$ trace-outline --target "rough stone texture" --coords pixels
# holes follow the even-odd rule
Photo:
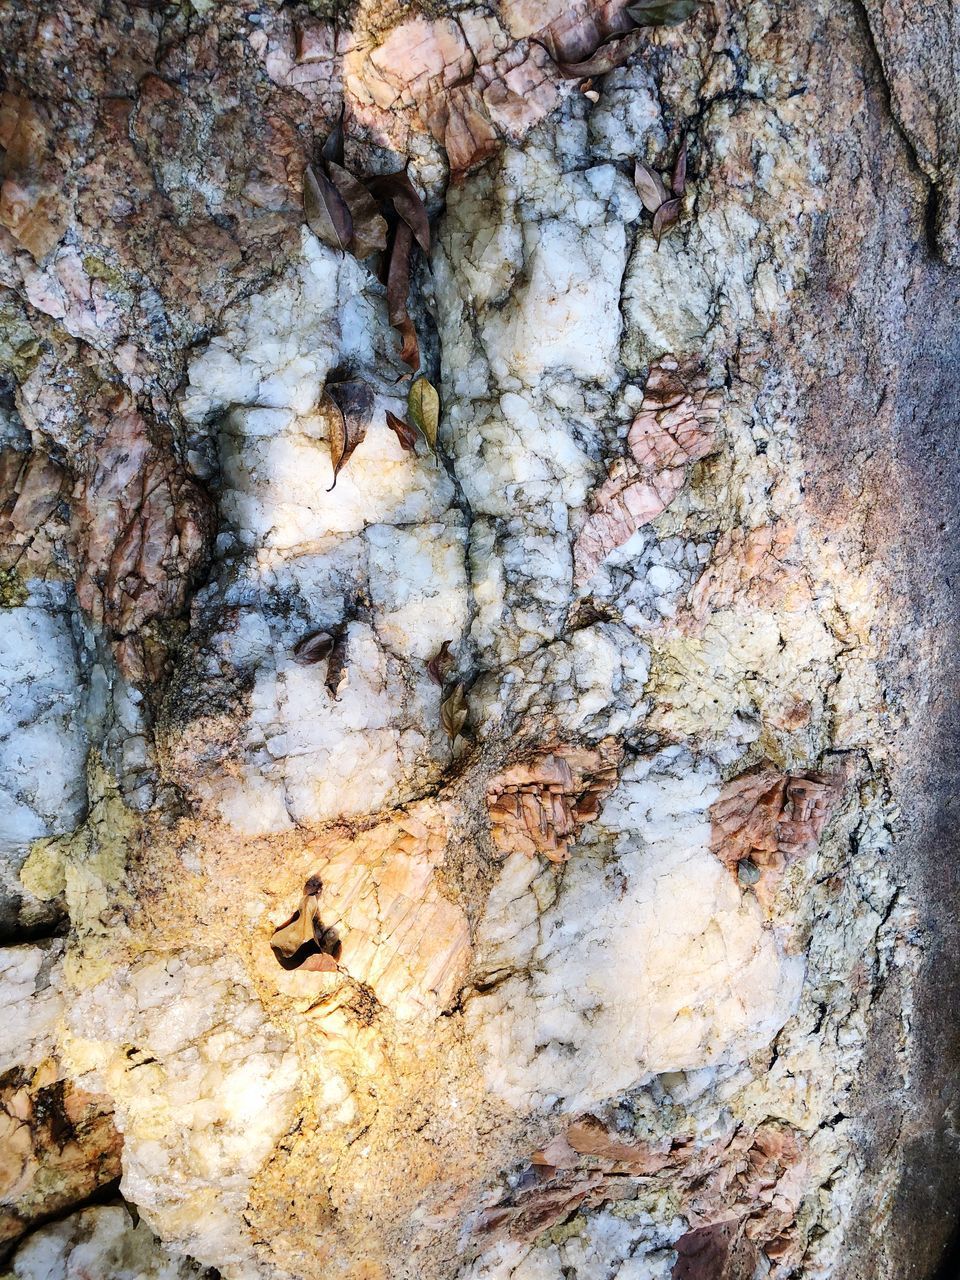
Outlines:
[[[228,1280],[560,1280],[571,1275],[635,1280],[931,1280],[956,1220],[960,949],[955,821],[957,562],[956,105],[960,33],[943,5],[712,0],[680,26],[629,35],[623,66],[581,81],[562,70],[628,26],[620,3],[501,0],[497,5],[259,5],[66,0],[0,9],[0,942],[0,1225],[12,1276],[182,1277],[213,1266]],[[442,408],[437,449],[405,447],[385,415],[405,416],[409,382],[378,266],[326,246],[302,224],[302,176],[343,105],[348,169],[371,176],[407,167],[433,218],[433,252],[413,265],[410,311]],[[677,225],[658,241],[632,181],[635,161],[668,173],[685,137],[689,170]],[[359,443],[334,480],[335,425],[323,391],[348,378],[370,388]],[[285,956],[270,944],[298,909],[308,911],[315,948]],[[303,661],[303,641],[324,631],[334,644],[321,662]],[[467,719],[448,734],[440,707],[460,691]],[[125,1204],[87,1204],[119,1176]]]

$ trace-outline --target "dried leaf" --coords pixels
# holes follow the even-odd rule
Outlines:
[[[328,492],[335,487],[339,471],[365,437],[373,402],[373,394],[368,385],[356,379],[330,385],[320,404],[327,409],[331,425],[330,440],[331,457],[333,465],[333,481]]]
[[[450,652],[451,641],[447,640],[443,642],[439,651],[427,664],[427,671],[436,684],[442,687],[447,673],[454,664],[454,659]]]
[[[404,451],[409,452],[415,452],[417,434],[410,424],[387,410],[386,415],[387,424],[395,433]]]
[[[671,183],[672,190],[675,196],[679,197],[684,194],[686,183],[687,161],[687,141],[684,137],[673,168]]]
[[[387,292],[388,312],[391,325],[400,332],[402,339],[401,359],[415,370],[419,365],[419,350],[415,328],[407,310],[407,302],[409,290],[409,265],[413,242],[413,232],[405,222],[400,222],[395,231],[387,278]]]
[[[311,665],[321,662],[330,652],[334,643],[333,637],[324,631],[315,631],[302,638],[295,646],[293,650],[293,655],[296,662],[301,665]]]
[[[549,54],[557,69],[564,78],[579,79],[602,75],[622,65],[637,49],[642,41],[641,33],[633,30],[624,34],[616,34],[607,38],[589,58],[575,63],[570,63],[556,57],[551,49],[537,39],[531,39],[530,43],[537,44]]]
[[[298,908],[289,919],[275,931],[271,939],[271,946],[274,951],[285,958],[293,957],[300,948],[321,941],[326,931],[318,921],[319,903],[319,889],[314,890],[309,881]]]
[[[346,251],[353,236],[353,227],[350,212],[338,190],[323,172],[317,173],[309,165],[304,174],[303,200],[305,220],[313,233],[326,245]]]
[[[681,199],[678,197],[667,201],[658,209],[654,216],[653,229],[659,250],[662,234],[676,224],[679,219]]]
[[[450,694],[441,704],[441,725],[452,742],[461,733],[466,722],[468,711],[468,707],[463,684],[458,683]]]
[[[666,188],[659,174],[638,161],[635,166],[635,186],[645,208],[651,213],[655,213],[668,199]]]
[[[296,912],[272,934],[270,945],[279,963],[286,969],[333,972],[338,969],[337,961],[342,947],[335,931],[324,926],[319,917],[319,895],[323,887],[319,877],[311,877],[304,886],[304,893]]]
[[[387,225],[372,195],[361,182],[340,165],[330,161],[327,166],[329,176],[350,212],[353,233],[349,246],[350,251],[359,259],[364,259],[374,252],[386,250]]]
[[[342,166],[344,157],[344,122],[345,108],[342,104],[338,118],[323,144],[321,148],[321,157],[325,164],[334,163]]]
[[[427,212],[422,200],[407,173],[401,170],[395,173],[376,177],[369,180],[368,185],[372,193],[380,200],[391,200],[396,211],[413,233],[418,243],[425,253],[429,254],[431,245],[431,234]]]
[[[440,411],[440,400],[437,391],[426,377],[418,377],[411,385],[408,396],[408,409],[411,420],[421,432],[432,450],[436,453]]]
[[[638,0],[633,4],[627,7],[625,11],[639,26],[662,26],[675,25],[684,21],[693,15],[699,7],[701,0]]]
[[[346,628],[337,638],[330,652],[325,683],[332,698],[336,701],[347,678],[347,664],[348,632]]]

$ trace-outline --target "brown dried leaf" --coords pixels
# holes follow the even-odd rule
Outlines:
[[[442,687],[447,673],[454,664],[454,659],[450,652],[452,641],[447,640],[442,643],[440,650],[427,664],[427,671],[436,684]]]
[[[353,237],[352,215],[338,190],[323,172],[317,173],[308,165],[304,174],[303,200],[305,220],[313,233],[326,245],[346,251]]]
[[[642,33],[635,31],[631,31],[624,34],[616,34],[607,38],[589,58],[571,64],[554,56],[553,51],[539,40],[531,39],[531,43],[540,45],[551,56],[557,69],[564,78],[581,79],[603,75],[620,66],[635,52],[643,40]]]
[[[448,737],[453,741],[463,730],[468,714],[468,708],[463,683],[458,683],[450,694],[441,704],[441,724]]]
[[[330,410],[328,415],[331,424],[330,447],[334,473],[329,492],[335,487],[339,471],[365,437],[373,402],[373,395],[368,385],[356,379],[340,383],[332,384],[324,394],[321,404]]]
[[[687,157],[687,140],[684,138],[673,167],[671,182],[672,190],[675,196],[679,197],[683,195],[686,187]]]
[[[293,655],[296,662],[301,665],[311,665],[321,662],[330,652],[334,643],[333,637],[324,631],[315,631],[302,638],[295,646],[293,650]]]
[[[348,632],[346,628],[336,639],[329,656],[325,685],[335,702],[348,676],[347,665]]]
[[[387,424],[395,433],[403,449],[407,452],[415,452],[417,434],[410,424],[387,410],[386,415]]]
[[[414,235],[406,222],[401,222],[395,230],[387,277],[387,292],[388,312],[391,325],[399,331],[402,337],[401,359],[415,370],[419,365],[419,351],[415,328],[407,310],[407,302],[409,290],[409,267]]]
[[[363,184],[339,164],[331,161],[327,166],[329,175],[349,211],[352,223],[352,236],[349,246],[351,253],[359,259],[364,259],[374,252],[383,251],[386,247],[387,225],[373,197]]]
[[[663,233],[673,227],[678,222],[682,200],[678,197],[666,201],[655,213],[653,223],[653,230],[656,237],[658,250]]]
[[[408,396],[408,409],[411,420],[424,436],[432,451],[436,454],[440,411],[440,403],[439,394],[427,378],[421,376],[412,382]]]
[[[336,122],[321,147],[321,157],[325,164],[334,163],[342,166],[344,155],[344,121],[345,107],[342,105]]]
[[[635,186],[647,211],[654,214],[668,199],[667,191],[659,174],[638,161],[635,166]]]
[[[319,902],[317,894],[305,892],[297,909],[289,919],[274,932],[270,944],[274,952],[288,959],[293,957],[300,948],[321,940],[317,935],[318,929],[322,938],[323,930],[318,921]]]
[[[637,0],[634,4],[627,7],[625,11],[639,26],[666,26],[679,24],[693,15],[699,6],[701,0]]]
[[[337,972],[337,959],[342,948],[335,931],[324,926],[319,918],[319,896],[322,890],[322,883],[318,877],[311,877],[304,886],[304,894],[298,907],[291,917],[275,930],[270,942],[274,955],[283,968],[310,971]]]
[[[372,193],[380,200],[391,200],[396,211],[413,233],[418,243],[425,253],[429,254],[431,246],[431,234],[427,212],[422,200],[407,173],[402,170],[395,173],[379,176],[369,180],[368,185]]]

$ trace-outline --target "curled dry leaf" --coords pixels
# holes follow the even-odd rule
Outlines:
[[[336,639],[329,654],[325,685],[332,698],[336,701],[348,675],[347,664],[348,634],[346,628]]]
[[[353,226],[351,214],[340,192],[323,172],[317,172],[309,165],[304,174],[303,201],[305,219],[311,230],[322,242],[330,247],[346,251],[353,237]]]
[[[395,415],[387,409],[386,414],[387,425],[393,430],[405,452],[415,452],[417,435],[414,429],[404,420]]]
[[[680,197],[665,201],[655,213],[653,223],[653,230],[656,237],[657,246],[659,250],[662,235],[678,222],[681,204]]]
[[[675,196],[679,197],[683,195],[686,187],[687,157],[687,142],[684,138],[674,164],[671,181],[672,190]]]
[[[441,725],[452,742],[462,731],[467,720],[468,708],[463,683],[458,683],[441,705]]]
[[[424,436],[432,451],[436,454],[440,411],[439,393],[426,377],[419,377],[411,385],[408,396],[408,409],[411,420]]]
[[[333,481],[328,492],[335,487],[339,471],[365,437],[373,402],[373,394],[368,385],[356,379],[331,385],[324,393],[321,404],[330,422],[330,445],[333,468]]]
[[[648,212],[655,214],[668,198],[667,191],[659,174],[638,161],[635,166],[635,186],[645,208]]]
[[[344,123],[345,107],[341,105],[340,113],[333,127],[321,147],[321,158],[325,164],[334,163],[342,166],[344,158]]]
[[[442,687],[447,673],[454,664],[454,659],[450,652],[452,641],[447,640],[442,643],[440,650],[427,664],[427,671],[435,683]]]
[[[416,331],[407,309],[407,302],[409,290],[409,268],[414,234],[406,222],[401,221],[396,228],[390,257],[387,279],[387,300],[390,323],[402,335],[401,359],[415,370],[419,365],[419,350]]]
[[[303,637],[295,646],[293,650],[293,655],[296,662],[301,665],[312,665],[320,662],[329,654],[334,644],[334,638],[324,631],[315,631]]]
[[[386,221],[380,213],[375,200],[363,184],[339,164],[331,161],[327,167],[329,176],[350,212],[352,226],[352,236],[348,247],[356,258],[361,259],[386,248],[387,226]]]
[[[633,4],[626,8],[626,13],[640,26],[665,26],[679,24],[693,15],[699,7],[701,0],[636,0]]]
[[[370,191],[379,199],[392,201],[394,209],[410,229],[424,253],[429,254],[431,246],[431,234],[427,212],[423,202],[407,173],[402,171],[373,178],[368,183]]]
[[[324,926],[319,917],[319,896],[322,890],[322,884],[318,877],[312,877],[305,883],[303,896],[297,909],[290,918],[277,928],[271,938],[270,944],[276,958],[283,968],[335,972],[341,947],[335,931]]]
[[[624,34],[615,34],[607,38],[590,57],[578,62],[570,63],[556,57],[551,49],[539,40],[531,39],[530,43],[539,45],[549,54],[557,69],[564,78],[575,79],[583,79],[594,76],[601,76],[622,65],[639,47],[643,37],[638,31],[631,31]]]

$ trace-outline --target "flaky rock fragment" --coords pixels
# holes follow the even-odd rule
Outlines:
[[[697,1228],[684,1234],[676,1243],[677,1259],[671,1273],[671,1280],[752,1280],[758,1261],[757,1248],[740,1234],[736,1220],[728,1220]]]
[[[307,886],[308,892],[322,879],[322,896],[308,893],[297,910],[321,914],[323,925],[322,949],[335,955],[337,963],[322,967],[338,970],[350,982],[362,984],[401,1021],[430,1015],[448,1006],[462,982],[471,953],[469,927],[462,909],[445,895],[441,876],[447,849],[447,826],[434,804],[426,803],[400,812],[356,838],[336,832],[312,841],[306,849],[316,873]]]
[[[0,98],[0,165],[0,223],[34,259],[39,260],[58,242],[64,231],[69,203],[63,188],[61,172],[55,156],[48,112],[27,97],[7,91]]]
[[[617,1134],[595,1116],[585,1116],[534,1154],[531,1165],[517,1178],[509,1193],[478,1216],[474,1229],[481,1240],[526,1240],[564,1220],[574,1210],[630,1200],[638,1194],[638,1178],[648,1188],[669,1188],[674,1205],[692,1227],[676,1240],[676,1261],[672,1276],[695,1280],[751,1280],[762,1255],[777,1277],[789,1275],[802,1247],[798,1216],[809,1162],[806,1139],[790,1126],[773,1123],[727,1131],[711,1140],[656,1144]]]
[[[66,1066],[58,1042],[58,1031],[64,1008],[63,943],[51,942],[0,949],[0,1253],[34,1224],[69,1209],[120,1176],[122,1138],[115,1126],[111,1099],[91,1082],[77,1080]]]
[[[121,1177],[122,1136],[115,1129],[109,1097],[89,1092],[75,1082],[62,1077],[54,1061],[48,1058],[34,1070],[13,1069],[0,1077],[0,1239],[0,1247],[19,1236],[34,1222],[83,1202],[97,1189]]]
[[[788,867],[815,851],[832,812],[842,793],[845,780],[841,774],[789,775],[769,765],[760,765],[726,783],[710,809],[711,827],[711,849],[740,882],[753,885],[761,905],[769,912],[772,908],[778,887]]]
[[[183,608],[191,582],[203,559],[212,527],[210,502],[195,482],[179,468],[164,433],[150,427],[130,396],[120,395],[97,404],[94,419],[99,436],[92,469],[78,484],[75,503],[75,523],[80,563],[77,591],[79,601],[95,623],[106,627],[118,640],[117,656],[124,673],[142,678],[145,668],[139,633],[149,623],[174,616]]]
[[[510,767],[487,784],[486,803],[494,845],[503,857],[517,851],[532,856],[540,852],[551,862],[564,862],[569,856],[568,842],[584,824],[597,818],[601,802],[616,784],[623,747],[613,739],[608,739],[594,748],[583,748],[565,744]]]
[[[49,566],[58,542],[67,531],[58,509],[69,488],[69,480],[63,467],[43,452],[35,451],[27,453],[11,449],[0,451],[0,565],[41,572]]]
[[[683,365],[667,356],[650,368],[641,407],[627,435],[629,456],[615,460],[609,467],[607,479],[591,497],[591,510],[574,546],[574,580],[579,586],[586,582],[611,552],[624,544],[643,525],[656,518],[675,499],[685,483],[688,464],[701,460],[713,451],[721,400],[718,393],[709,389],[702,373],[692,364]]]

